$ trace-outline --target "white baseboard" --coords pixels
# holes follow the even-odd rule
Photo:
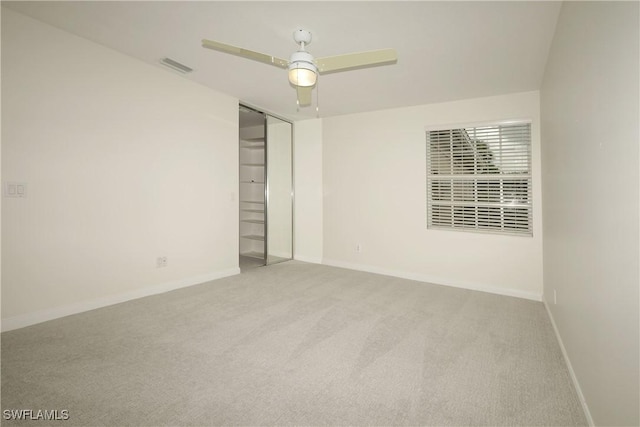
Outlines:
[[[585,398],[573,368],[569,357],[560,334],[549,306],[545,298],[542,299],[555,333],[556,337],[561,349],[562,353],[573,383],[577,393],[589,426],[596,426],[592,417]]]
[[[318,257],[310,257],[302,255],[294,255],[294,259],[300,261],[310,263],[318,264],[322,264],[322,259]]]
[[[230,276],[241,273],[239,268],[232,269],[214,272],[208,274],[154,285],[119,294],[63,306],[48,309],[7,318],[2,320],[1,328],[2,332],[8,331],[79,313],[144,297],[158,294],[182,288],[187,287]]]
[[[472,290],[513,297],[521,298],[540,302],[542,299],[542,294],[532,292],[522,291],[514,289],[502,288],[476,283],[457,281],[451,280],[419,274],[394,270],[389,270],[369,265],[357,264],[324,258],[321,264],[355,270],[385,275],[434,284]]]

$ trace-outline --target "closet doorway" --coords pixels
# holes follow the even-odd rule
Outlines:
[[[293,259],[293,216],[292,123],[240,104],[239,113],[239,241],[239,264],[242,271],[253,268]]]

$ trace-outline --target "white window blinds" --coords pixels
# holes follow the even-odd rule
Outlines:
[[[525,235],[532,235],[531,158],[531,131],[529,123],[496,125],[427,131],[427,228],[455,229]]]

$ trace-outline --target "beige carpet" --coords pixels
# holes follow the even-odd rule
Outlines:
[[[93,311],[2,334],[2,409],[68,410],[69,421],[23,423],[3,421],[3,425],[161,426],[166,425],[580,425],[587,425],[543,304],[530,301],[293,261],[251,270],[241,275]]]

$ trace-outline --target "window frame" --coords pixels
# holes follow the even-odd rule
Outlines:
[[[533,135],[534,131],[533,122],[530,118],[482,122],[429,125],[424,128],[425,165],[426,226],[427,230],[468,232],[494,235],[509,236],[534,237],[533,180]],[[526,179],[526,202],[514,206],[519,209],[526,209],[527,215],[526,228],[513,226],[509,228],[509,222],[505,222],[504,209],[512,205],[508,205],[503,202],[495,203],[491,208],[499,208],[502,213],[499,225],[491,226],[479,224],[477,212],[479,208],[478,193],[474,193],[475,201],[456,201],[452,200],[448,201],[451,212],[451,222],[455,221],[454,207],[471,210],[475,208],[476,216],[476,222],[471,226],[464,223],[455,225],[433,224],[433,214],[432,207],[446,205],[447,201],[439,204],[433,198],[432,182],[439,176],[431,171],[431,132],[438,131],[465,130],[481,128],[512,126],[520,126],[528,125],[528,144],[527,161],[528,173],[510,174],[502,172],[498,174],[466,173],[443,175],[450,178],[440,178],[440,180],[450,179],[452,192],[454,187],[453,182],[475,182],[474,191],[477,191],[479,176],[500,184],[500,197],[503,201],[504,187],[504,182]],[[476,159],[475,164],[479,164]]]

